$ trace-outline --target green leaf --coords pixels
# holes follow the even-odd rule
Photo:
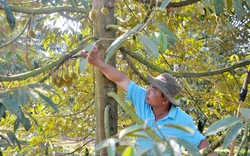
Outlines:
[[[31,127],[30,120],[26,117],[25,116],[21,122],[26,131],[28,131]]]
[[[223,11],[225,5],[224,0],[214,0],[214,4],[216,15],[219,16]]]
[[[14,134],[10,132],[6,133],[7,135],[7,136],[11,142],[11,144],[15,145],[16,143],[18,145],[19,149],[20,150],[21,150],[21,146],[20,143]]]
[[[161,42],[161,34],[158,32],[153,32],[151,36],[151,38],[157,46],[159,46]]]
[[[39,95],[35,92],[28,90],[27,91],[28,96],[34,100],[36,102],[38,102]]]
[[[197,147],[191,143],[184,139],[180,138],[175,138],[172,140],[176,140],[174,141],[178,142],[178,144],[182,145],[188,152],[190,155],[197,156],[201,156],[201,155]]]
[[[20,62],[23,62],[23,59],[19,54],[15,54],[17,58]]]
[[[171,156],[174,155],[175,155],[175,149],[178,150],[176,149],[177,147],[179,151],[180,146],[177,142],[176,140],[167,140],[166,143],[167,143],[166,148],[167,146],[167,151]]]
[[[122,156],[137,156],[136,150],[134,146],[128,146],[124,151],[122,154]]]
[[[56,92],[54,87],[49,85],[46,83],[39,83],[44,89],[48,90],[54,94],[60,99],[61,99],[61,96]]]
[[[161,31],[160,34],[161,39],[160,46],[160,50],[162,53],[166,52],[164,51],[170,47],[168,42],[167,39],[166,35]]]
[[[167,148],[168,147],[161,143],[154,143],[153,147],[154,153],[155,155],[160,156],[165,154],[163,153],[166,153]]]
[[[5,113],[6,109],[2,103],[0,103],[0,118],[5,116]]]
[[[109,143],[107,147],[108,156],[115,156],[116,154],[116,144],[114,138],[110,138]]]
[[[122,35],[117,38],[110,46],[107,50],[106,59],[105,57],[105,62],[106,64],[109,60],[117,51],[128,38],[129,37],[135,34],[138,29],[141,28],[142,24],[139,24],[131,30],[128,31]]]
[[[42,0],[42,4],[43,3],[45,4],[49,2],[49,0]]]
[[[79,66],[81,73],[81,75],[84,75],[84,73],[87,67],[88,61],[88,57],[90,56],[87,56],[87,58],[80,58],[80,62]],[[84,47],[84,50],[87,52],[92,52],[90,51],[94,48],[93,47],[96,43],[97,42],[92,42],[88,44]]]
[[[14,31],[15,25],[15,18],[12,11],[9,7],[7,3],[4,1],[0,1],[0,5],[1,3],[3,5],[3,9],[4,9],[6,15],[7,21],[12,31],[13,29]]]
[[[55,6],[56,6],[63,0],[55,0]]]
[[[110,143],[110,139],[111,141],[111,142],[115,142],[115,144],[119,142],[119,139],[113,138],[110,138],[106,139],[102,141],[96,145],[94,150],[92,151],[93,153],[99,150],[107,147]]]
[[[244,5],[249,12],[250,10],[250,0],[245,0],[247,1],[243,1]],[[247,3],[248,3],[248,4],[247,5]],[[244,7],[243,6],[243,8],[244,8]]]
[[[42,94],[38,93],[41,98],[50,106],[53,108],[56,113],[59,113],[59,111],[57,107],[51,99],[47,97]]]
[[[215,134],[224,130],[232,126],[233,126],[238,123],[242,121],[242,119],[238,117],[229,117],[227,118],[226,118],[222,120],[217,121],[211,125],[208,129],[205,134],[205,136],[215,135]]]
[[[38,132],[42,132],[43,130],[43,126],[42,125],[38,125]]]
[[[168,43],[173,47],[174,47],[175,41],[173,37],[171,36],[167,36]]]
[[[150,139],[148,135],[144,132],[138,131],[140,132],[135,132],[127,134],[126,136],[128,136],[137,137],[138,139],[138,137],[146,139]]]
[[[223,141],[222,148],[224,148],[224,149],[229,147],[230,145],[239,134],[243,127],[243,124],[241,123],[239,123],[235,125],[231,128],[229,130],[226,134],[224,139]]]
[[[70,3],[72,7],[77,8],[78,7],[77,2],[77,0],[69,0],[69,4]]]
[[[49,85],[46,83],[39,83],[39,85],[40,85],[44,88],[50,91],[55,92],[55,88],[54,87]],[[58,96],[59,96],[59,95],[58,94]]]
[[[247,3],[250,8],[250,0],[246,0]]]
[[[156,23],[159,29],[166,34],[176,39],[177,39],[179,38],[175,35],[177,34],[175,34],[169,30],[167,26],[161,22],[158,22]]]
[[[96,43],[95,41],[93,42],[92,42],[88,44],[84,47],[84,50],[87,52],[91,52],[91,51]]]
[[[81,0],[83,6],[88,12],[89,8],[87,4],[86,0]]]
[[[34,122],[37,127],[39,126],[37,120],[30,114],[32,113],[26,113],[28,112],[24,113],[27,114]]]
[[[248,108],[240,108],[239,112],[240,110],[240,113],[246,122],[250,122],[250,109]]]
[[[149,8],[149,6],[145,3],[144,3],[144,7],[147,12]]]
[[[87,67],[88,59],[88,55],[87,58],[80,58],[80,62],[79,66],[81,73],[81,75],[84,75],[84,73]]]
[[[160,6],[161,10],[167,9],[166,8],[168,4],[169,4],[171,0],[164,0],[161,4],[161,8]]]
[[[14,123],[14,132],[16,132],[20,125],[20,123],[21,123],[19,118],[17,118]]]
[[[157,45],[147,36],[143,35],[144,36],[140,35],[139,34],[138,38],[146,50],[148,52],[154,56],[156,58],[158,58],[158,55],[159,53]]]
[[[211,6],[210,0],[203,0],[201,1],[207,5],[207,6]]]
[[[9,98],[5,98],[2,102],[2,103],[8,111],[9,111],[13,114],[17,116],[21,121],[23,117],[23,114],[19,106],[16,102],[17,101],[12,100]]]
[[[239,20],[242,20],[243,16],[243,8],[240,0],[233,0],[233,5],[234,11],[236,14],[236,15]]]
[[[120,139],[135,132],[140,132],[138,131],[143,130],[144,126],[142,125],[134,125],[130,126],[120,131],[118,139],[119,137]]]
[[[6,55],[6,60],[8,60],[13,56],[13,52],[11,51],[9,51]]]
[[[181,130],[187,132],[191,134],[194,134],[194,130],[189,127],[185,126],[186,125],[174,124],[165,124],[162,126],[166,127],[164,126],[169,127]]]
[[[27,104],[28,100],[29,97],[27,93],[27,89],[19,88],[18,88],[14,90],[12,97],[13,100],[16,101],[19,106]]]
[[[40,83],[32,83],[30,84],[26,85],[30,88],[34,89],[42,86],[41,85]]]

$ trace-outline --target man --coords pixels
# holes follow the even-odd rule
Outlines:
[[[94,46],[91,52],[89,53],[88,62],[93,65],[101,71],[107,78],[115,83],[125,91],[126,91],[126,99],[131,101],[135,109],[137,114],[142,120],[147,121],[147,124],[152,128],[156,128],[157,125],[170,124],[180,124],[188,126],[196,132],[194,134],[190,134],[179,130],[167,127],[160,129],[161,132],[157,132],[159,135],[165,135],[161,137],[167,138],[170,137],[177,137],[185,139],[192,143],[200,149],[207,147],[210,145],[203,135],[198,131],[193,121],[192,117],[187,114],[179,108],[177,103],[175,102],[174,97],[180,92],[181,88],[172,76],[167,73],[164,73],[155,78],[154,78],[148,74],[148,80],[151,84],[149,88],[146,90],[137,85],[132,81],[125,75],[112,66],[103,62],[102,60],[98,58],[98,47]],[[148,148],[154,144],[152,142],[138,137],[137,142],[138,147]],[[87,54],[85,52],[81,52],[82,57],[86,58]],[[216,156],[216,153],[210,153],[209,156]]]

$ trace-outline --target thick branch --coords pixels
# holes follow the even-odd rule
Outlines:
[[[131,58],[127,57],[128,56],[124,53],[122,53],[123,56],[128,63],[131,68],[135,74],[139,76],[141,80],[142,79],[145,83],[148,83],[148,81],[146,77],[144,77],[142,73],[140,73],[136,67],[130,59]]]
[[[86,14],[89,12],[84,8],[76,8],[78,9],[71,7],[67,6],[59,7],[38,8],[33,8],[17,6],[9,6],[10,9],[14,12],[18,12],[26,14],[50,14],[60,12],[77,12]],[[3,10],[3,8],[4,7],[0,6],[0,10]]]
[[[187,1],[174,2],[170,2],[167,6],[167,8],[176,7],[181,7],[193,4],[194,3],[201,1],[199,0],[185,0]],[[150,0],[145,0],[144,4],[145,3],[150,4]],[[160,3],[159,1],[158,6],[161,6],[161,2]],[[138,2],[140,2],[139,0]]]
[[[149,67],[154,70],[158,71],[160,73],[167,72],[172,75],[176,77],[198,77],[207,76],[218,75],[223,73],[232,71],[234,69],[245,66],[250,64],[250,61],[245,61],[240,63],[236,63],[233,65],[229,67],[220,69],[218,70],[202,72],[193,73],[191,72],[173,72],[175,71],[165,69],[153,64],[148,61],[135,53],[131,50],[127,48],[123,47],[122,47],[118,50],[120,50],[125,53],[134,58],[141,63]]]

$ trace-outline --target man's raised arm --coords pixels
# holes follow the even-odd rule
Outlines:
[[[125,75],[112,66],[104,62],[99,58],[98,57],[98,46],[94,46],[89,54],[88,61],[89,63],[93,65],[101,71],[107,78],[115,83],[125,91],[127,91],[130,81],[130,79]],[[87,57],[87,54],[85,52],[81,52],[82,57],[85,58]]]

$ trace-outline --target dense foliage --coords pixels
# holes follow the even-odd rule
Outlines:
[[[194,117],[195,121],[206,130],[211,125],[217,121],[236,115],[239,101],[239,95],[244,79],[249,71],[250,33],[250,0],[218,0],[212,1],[208,0],[166,1],[142,1],[130,0],[116,1],[92,0],[102,8],[107,8],[106,13],[100,10],[91,10],[92,2],[87,0],[71,0],[67,1],[61,0],[24,1],[18,0],[0,0],[0,83],[0,92],[1,140],[1,150],[4,154],[15,153],[27,155],[34,155],[35,153],[52,154],[63,151],[63,147],[55,143],[62,137],[74,138],[82,142],[72,151],[67,153],[85,153],[95,138],[95,86],[94,68],[85,64],[79,57],[79,51],[88,48],[93,43],[109,40],[114,40],[107,51],[105,61],[115,55],[117,62],[116,67],[139,84],[146,87],[147,83],[145,76],[148,72],[155,76],[164,71],[168,72],[177,78],[184,89],[176,99],[184,110]],[[117,39],[98,38],[98,33],[104,33],[95,31],[97,25],[101,25],[109,30],[116,30]],[[135,123],[119,108],[118,131]],[[110,15],[112,9],[117,22],[111,25],[107,25],[98,21],[95,16],[105,18]],[[249,107],[249,96],[244,103],[244,107]],[[124,92],[118,90],[119,96],[124,97]],[[209,139],[213,141],[218,138],[214,130],[215,137]],[[235,124],[243,121],[237,118]]]

